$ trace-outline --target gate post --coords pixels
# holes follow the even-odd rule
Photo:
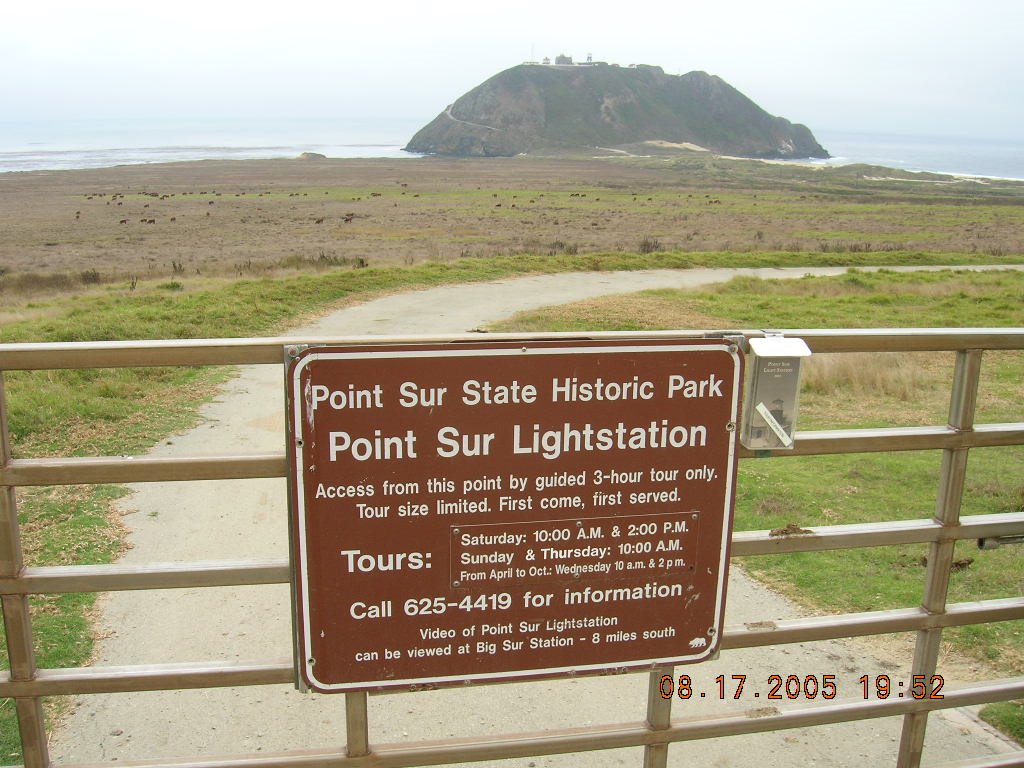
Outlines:
[[[651,670],[649,677],[647,713],[647,723],[650,729],[654,731],[668,729],[671,721],[671,709],[672,701],[671,697],[667,699],[661,695],[661,679],[665,676],[673,677],[674,667],[670,666],[661,666]],[[645,746],[643,768],[666,768],[669,744],[656,744]]]
[[[346,722],[346,753],[348,757],[361,757],[369,754],[367,694],[364,690],[360,692],[350,692],[345,694]]]
[[[6,636],[11,681],[31,681],[36,675],[36,666],[28,599],[27,595],[3,595],[0,599]],[[41,699],[37,697],[15,699],[25,768],[46,768],[50,764]],[[13,486],[0,486],[0,576],[14,578],[20,574],[24,566],[15,492]],[[10,459],[10,449],[6,400],[2,371],[0,371],[0,467],[7,467]]]
[[[962,350],[957,353],[948,420],[949,426],[958,432],[973,430],[982,355],[981,350]],[[935,516],[935,520],[943,526],[958,526],[968,457],[968,448],[944,448]],[[945,613],[950,573],[955,549],[955,539],[935,541],[930,545],[922,607],[931,614]],[[928,712],[916,712],[905,715],[897,761],[897,768],[918,768],[922,756]],[[924,677],[926,693],[932,692],[932,678],[936,670],[942,634],[942,627],[925,629],[918,632],[911,675]]]

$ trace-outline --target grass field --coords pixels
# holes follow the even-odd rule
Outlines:
[[[272,161],[182,163],[51,174],[7,174],[0,184],[0,295],[64,292],[129,280],[185,282],[203,277],[246,277],[342,266],[400,266],[474,258],[592,254],[600,265],[635,254],[645,243],[674,254],[730,253],[734,259],[775,259],[782,255],[839,260],[870,256],[864,263],[893,264],[935,259],[950,263],[996,262],[1024,251],[1024,183],[963,179],[866,167],[815,168],[708,157],[704,152],[668,156],[625,160],[563,159]]]
[[[852,273],[836,278],[804,278],[798,281],[768,282],[744,278],[702,292],[654,291],[626,298],[599,299],[519,316],[493,328],[502,331],[648,330],[678,328],[956,327],[1024,325],[1024,274],[1004,272],[973,274],[949,271],[928,274]],[[936,451],[789,458],[741,463],[736,505],[736,530],[763,530],[795,525],[807,527],[932,517],[935,507],[942,455]],[[811,429],[945,424],[953,363],[952,354],[920,353],[912,355],[822,355],[811,358],[802,381],[800,428]],[[921,605],[928,548],[923,544],[742,559],[744,569],[812,609],[825,612],[867,611]],[[966,515],[1024,511],[1024,447],[976,449],[971,452],[961,514]],[[957,544],[948,600],[958,602],[1018,596],[1024,583],[1024,561],[1017,545],[981,552],[968,540]],[[944,659],[973,661],[977,673],[1000,677],[1024,672],[1024,620],[949,629],[944,634]],[[1023,420],[1024,353],[989,353],[985,356],[977,416],[978,423]],[[1011,702],[986,708],[982,716],[1019,740],[1024,736],[1024,706]],[[909,640],[903,637],[904,652],[910,654]]]
[[[874,181],[877,170],[821,172],[797,167],[671,157],[630,164],[588,161],[488,162],[203,163],[54,174],[26,174],[0,180],[0,342],[249,336],[276,333],[329,309],[389,291],[538,272],[664,267],[1002,263],[1020,261],[1024,236],[1024,185],[939,181],[921,177]],[[1002,273],[904,275],[857,273],[833,280],[801,280],[779,286],[744,279],[702,294],[652,293],[616,304],[597,302],[517,320],[516,328],[762,327],[902,325],[1022,325],[1022,280]],[[221,369],[135,369],[4,374],[15,456],[138,454],[194,420],[197,408],[231,372]],[[931,454],[904,461],[908,456],[747,462],[738,516],[741,529],[931,515],[938,460]],[[863,360],[844,373],[841,362],[815,359],[808,373],[801,427],[927,422],[944,418],[950,362],[941,355],[887,364],[885,377],[869,381]],[[27,562],[31,565],[110,562],[125,546],[113,505],[121,487],[28,488],[17,495]],[[747,568],[790,589],[799,599],[844,610],[916,604],[923,581],[918,549],[871,551],[880,561],[850,562],[848,553],[813,555],[814,583],[801,583],[799,557],[750,559]],[[32,598],[39,665],[46,667],[74,666],[87,661],[93,649],[88,619],[94,596],[70,595]],[[1020,452],[992,448],[972,455],[966,514],[1023,507]],[[1020,587],[1019,555],[1008,549],[973,556],[976,562],[953,578],[956,600],[1012,593]],[[983,419],[1020,419],[1021,357],[1008,354],[985,364]],[[949,633],[960,648],[985,647],[987,661],[1022,669],[1022,627],[1006,623],[972,638]],[[0,708],[0,759],[15,761],[19,752],[12,706]],[[875,568],[858,590],[835,597],[851,568]],[[833,404],[852,395],[861,404],[852,413]],[[831,491],[818,494],[824,476]]]
[[[599,299],[513,318],[494,329],[503,331],[646,330],[677,328],[1024,326],[1024,275],[1014,272],[971,274],[953,271],[903,274],[884,272],[773,282],[744,278],[701,292],[656,291],[626,298]],[[799,457],[742,463],[736,529],[773,529],[791,522],[805,526],[930,517],[934,511],[940,451]],[[805,376],[799,427],[805,429],[945,424],[953,361],[950,353],[863,356],[842,363],[840,354],[812,357]],[[749,559],[745,567],[804,600],[837,611],[860,611],[915,605],[921,600],[923,545],[854,551],[825,552]],[[1024,510],[1024,448],[992,448],[972,451],[963,511],[964,515]],[[977,554],[966,541],[957,556],[975,561],[954,579],[951,599],[957,601],[1014,595],[1024,580],[1024,564],[1013,547]],[[985,361],[977,421],[1021,420],[1021,382],[1024,378],[1024,353],[989,353]],[[1009,622],[947,633],[963,652],[1024,672],[1024,622]]]

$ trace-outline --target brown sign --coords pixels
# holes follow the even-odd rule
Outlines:
[[[302,677],[313,690],[331,692],[613,671],[704,660],[715,652],[722,626],[736,466],[736,423],[742,379],[742,354],[726,340],[671,341],[640,339],[610,342],[538,342],[307,348],[291,360],[288,389],[297,661]]]

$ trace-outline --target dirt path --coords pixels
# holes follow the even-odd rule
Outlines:
[[[94,763],[147,758],[173,758],[335,747],[344,744],[344,697],[303,695],[285,685],[247,688],[84,696],[51,741],[54,761]],[[288,586],[265,586],[113,593],[102,598],[98,665],[153,664],[183,661],[291,659]],[[593,678],[375,696],[370,699],[370,743],[484,735],[644,719],[647,674]],[[124,561],[145,562],[282,557],[287,551],[285,482],[274,480],[138,484],[123,505],[133,544]],[[734,271],[698,270],[539,276],[396,295],[340,311],[295,334],[340,335],[462,332],[526,309],[643,288],[700,285],[727,279]],[[891,766],[902,721],[894,719],[677,745],[670,749],[669,765],[763,766],[769,753],[775,766]],[[283,389],[278,366],[246,366],[202,412],[202,423],[187,433],[172,437],[153,452],[162,455],[279,450],[283,437]],[[717,661],[687,670],[710,691],[716,675],[745,674],[764,685],[769,674],[836,674],[851,695],[861,674],[907,674],[906,666],[868,654],[863,643],[827,642],[722,653]],[[1008,750],[1005,744],[961,712],[930,717],[925,757],[932,764]],[[725,624],[799,616],[795,605],[732,568]],[[640,765],[642,749],[625,749],[588,755],[587,766]],[[505,766],[578,766],[577,756],[552,756],[501,762]],[[724,710],[729,704],[710,699],[675,707],[677,714],[702,715]],[[798,277],[811,269],[740,270],[765,277]],[[844,269],[813,270],[834,275]]]
[[[466,121],[455,117],[452,113],[453,105],[448,105],[445,110],[444,114],[453,121],[462,124],[494,131],[500,131],[496,127],[483,124]]]

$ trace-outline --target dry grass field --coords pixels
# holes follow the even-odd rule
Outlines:
[[[845,254],[876,254],[890,263],[915,254],[954,254],[999,261],[1024,251],[1024,184],[953,179],[917,173],[882,179],[879,168],[855,167],[830,169],[684,156],[640,159],[464,159],[212,161],[75,171],[2,174],[0,182],[0,290],[12,294],[65,290],[114,281],[200,275],[229,277],[339,266],[390,266],[488,256],[649,252],[807,253],[834,260]]]

